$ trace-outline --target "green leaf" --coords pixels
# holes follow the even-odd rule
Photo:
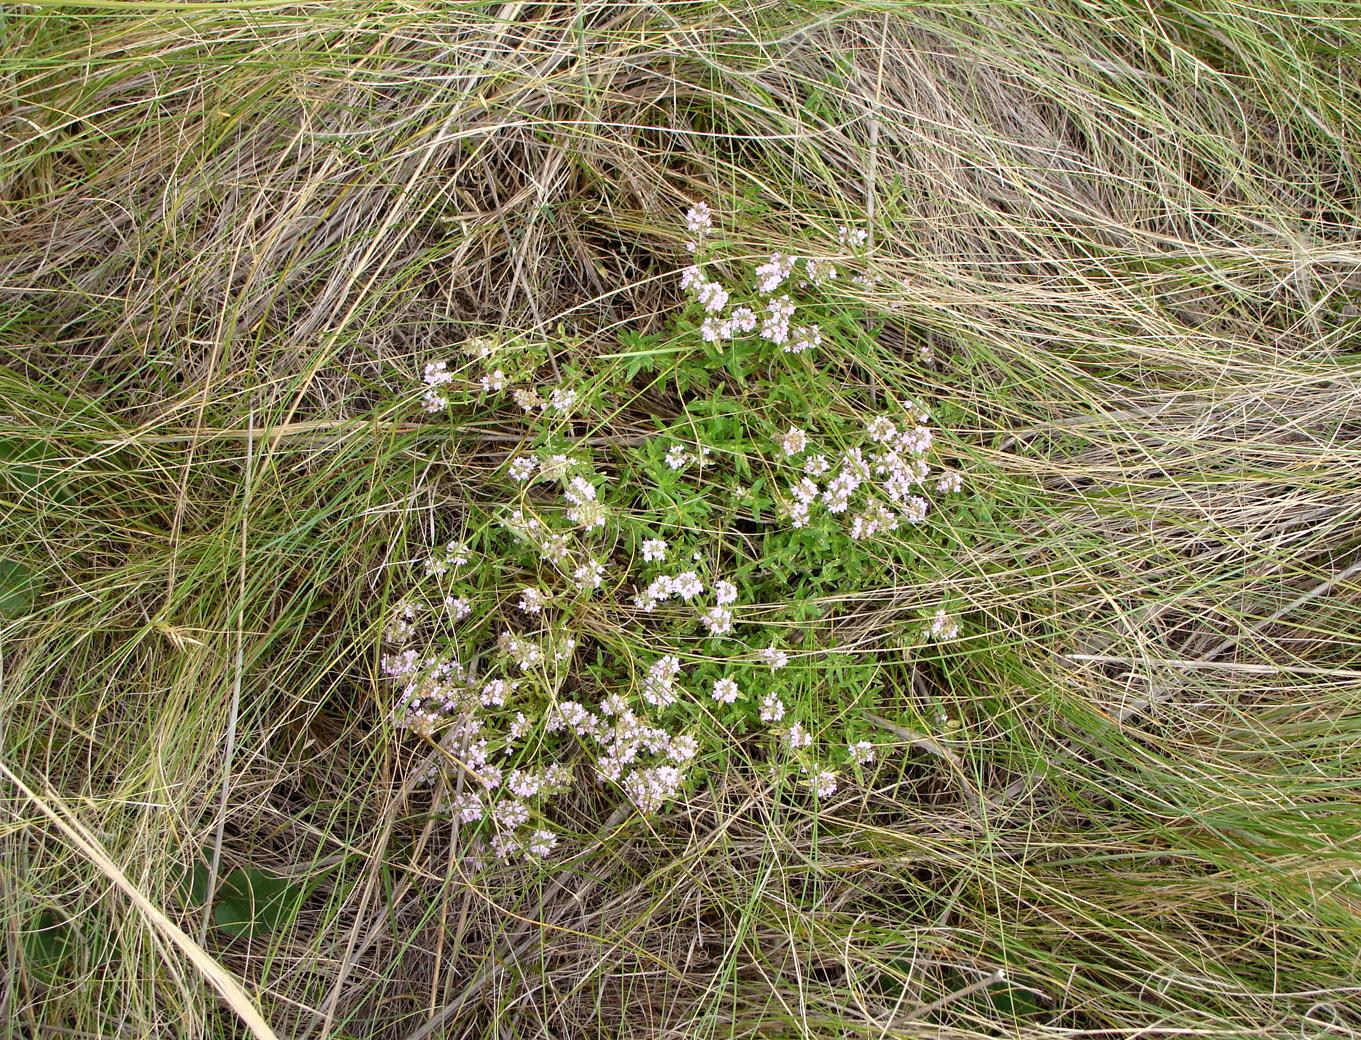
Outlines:
[[[47,494],[52,500],[62,503],[71,502],[71,492],[60,482],[61,478],[47,475],[35,464],[45,461],[45,451],[42,446],[4,437],[0,442],[0,475],[6,483],[15,489],[21,497],[41,492]]]
[[[19,561],[0,557],[0,617],[7,618],[19,617],[30,612],[36,602],[41,582],[33,568]]]
[[[987,1001],[998,1015],[1014,1020],[1036,1019],[1044,1015],[1045,1011],[1038,1002],[1034,994],[1029,990],[1011,987],[988,989],[986,996]]]
[[[287,928],[293,922],[308,891],[307,887],[253,868],[238,868],[229,873],[218,888],[213,910],[213,918],[215,925],[232,936],[240,937]]]
[[[36,467],[24,463],[33,458],[34,452],[13,440],[0,440],[0,470],[4,475],[6,481],[22,493],[31,491],[39,485],[40,475]]]
[[[189,906],[197,908],[202,906],[207,902],[209,895],[208,887],[210,870],[209,863],[198,857],[192,865],[184,867],[179,877],[178,886],[182,897]]]
[[[56,981],[62,964],[70,951],[75,939],[72,929],[54,910],[46,909],[38,913],[21,937],[21,946],[25,968],[39,981],[49,985]]]

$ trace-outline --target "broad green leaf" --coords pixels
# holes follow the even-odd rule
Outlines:
[[[75,939],[72,929],[54,910],[46,909],[37,914],[26,931],[21,934],[21,945],[24,965],[34,978],[45,984],[51,984],[57,979],[62,964],[70,951]]]
[[[213,912],[214,923],[225,932],[238,937],[282,929],[291,924],[307,894],[307,887],[254,868],[239,868],[230,872],[222,881],[216,894]]]
[[[21,616],[30,612],[36,602],[41,581],[33,569],[20,561],[10,559],[0,558],[0,618],[12,618]]]

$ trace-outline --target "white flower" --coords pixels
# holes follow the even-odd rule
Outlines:
[[[697,298],[706,311],[712,314],[722,311],[729,301],[729,293],[722,285],[716,282],[706,282],[697,289]]]
[[[807,457],[804,463],[803,470],[808,477],[816,478],[825,475],[830,469],[830,464],[824,455],[818,454]]]
[[[449,596],[445,598],[445,605],[452,615],[455,621],[462,620],[470,615],[472,610],[471,605],[466,598]]]
[[[543,787],[543,779],[539,775],[518,769],[508,776],[505,782],[505,787],[518,798],[525,799],[532,798],[538,795]]]
[[[655,813],[669,800],[677,794],[684,780],[684,775],[678,767],[662,765],[635,770],[622,780],[622,788],[641,813],[647,815]]]
[[[666,453],[665,461],[672,470],[678,471],[683,469],[695,460],[682,445],[673,445]]]
[[[504,372],[498,368],[489,373],[483,375],[480,380],[480,384],[485,392],[498,392],[504,390],[507,384],[507,379]]]
[[[766,316],[762,324],[760,333],[763,338],[775,344],[784,344],[789,339],[789,323],[793,316],[795,308],[788,295],[769,300],[766,309]]]
[[[871,467],[865,460],[860,448],[852,448],[844,452],[842,458],[843,468],[861,480],[869,479],[871,475]]]
[[[812,742],[812,737],[800,722],[795,722],[786,730],[785,739],[788,746],[795,750],[808,747]]]
[[[552,656],[555,663],[562,663],[570,660],[574,651],[576,646],[576,642],[575,638],[569,636],[562,639],[562,641],[554,647]]]
[[[555,454],[539,461],[539,474],[541,479],[547,481],[553,481],[565,479],[569,471],[577,462],[565,454]]]
[[[920,496],[909,496],[900,506],[904,519],[910,523],[919,523],[925,520],[929,508],[929,504],[926,499]]]
[[[665,707],[676,701],[675,682],[680,673],[680,662],[674,655],[665,655],[650,667],[644,681],[642,697],[645,701],[655,707]]]
[[[864,229],[852,229],[845,226],[839,226],[837,234],[839,245],[853,249],[857,249],[866,245],[868,238],[868,232]]]
[[[781,437],[778,443],[785,456],[792,456],[801,452],[806,448],[808,441],[807,433],[803,430],[793,426]]]
[[[903,430],[898,439],[898,446],[900,450],[912,455],[924,455],[931,447],[933,440],[933,434],[929,427],[922,425],[918,425],[913,428]]]
[[[568,540],[565,535],[554,531],[544,535],[539,545],[540,558],[557,565],[563,565],[568,559],[570,554]]]
[[[560,414],[569,411],[575,404],[577,397],[576,391],[568,388],[556,388],[550,394],[548,405],[552,410]]]
[[[769,665],[772,670],[778,670],[788,665],[789,661],[788,654],[781,649],[774,647],[766,647],[760,651],[760,656],[763,661]]]
[[[464,823],[472,823],[481,820],[485,811],[480,797],[475,790],[456,793],[450,800],[449,807],[454,816]]]
[[[564,492],[564,497],[569,504],[578,506],[597,499],[597,489],[585,478],[581,476],[574,476],[569,480]]]
[[[898,526],[898,518],[885,506],[879,502],[873,502],[866,507],[864,511],[853,519],[849,533],[852,539],[859,540],[869,539],[882,532],[886,533],[896,530]]]
[[[885,443],[896,437],[898,432],[896,427],[892,421],[886,417],[880,416],[872,419],[866,424],[866,431],[871,440],[877,443]]]
[[[958,623],[948,615],[944,610],[940,608],[934,615],[926,633],[929,637],[942,640],[954,639],[959,633]]]
[[[700,200],[688,210],[686,216],[686,227],[693,235],[703,235],[712,229],[712,216],[710,208],[706,202]]]
[[[822,495],[823,504],[831,513],[842,513],[848,508],[851,495],[858,489],[862,481],[855,473],[848,470],[843,470],[830,482]]]
[[[763,293],[771,293],[786,279],[793,270],[795,259],[787,255],[779,253],[773,253],[768,262],[757,267],[755,271],[758,279],[758,289]]]
[[[527,481],[533,476],[536,464],[533,458],[525,456],[521,456],[512,460],[509,466],[509,474],[514,481],[522,483]]]
[[[543,785],[546,792],[551,794],[564,792],[570,789],[574,785],[575,775],[571,766],[564,763],[555,763],[549,765],[543,774]]]
[[[517,405],[521,407],[523,411],[527,413],[544,407],[544,402],[536,389],[520,387],[512,390],[512,395]]]
[[[499,803],[493,811],[493,817],[499,826],[508,830],[513,830],[528,822],[530,815],[530,811],[527,805],[517,799],[508,799]]]
[[[425,412],[432,414],[442,411],[448,406],[448,399],[443,395],[433,390],[427,390],[423,396],[420,404]]]
[[[650,583],[645,590],[634,597],[634,604],[646,612],[652,612],[658,603],[665,601],[672,595],[673,585],[673,579],[666,576],[659,576]]]
[[[703,585],[694,571],[687,571],[679,574],[670,579],[670,590],[672,594],[687,602],[702,593]]]
[[[731,338],[739,333],[748,334],[756,330],[757,324],[757,317],[750,307],[740,306],[732,310],[723,325],[722,333],[724,338]]]
[[[518,603],[518,608],[521,612],[532,615],[540,615],[546,600],[543,594],[539,589],[525,586],[522,590]]]
[[[698,751],[698,742],[694,737],[687,735],[680,735],[669,738],[666,749],[666,757],[677,764],[683,764],[694,759]]]
[[[450,382],[453,378],[453,374],[449,372],[445,360],[426,364],[423,371],[423,380],[427,386],[437,386]]]
[[[563,701],[551,707],[545,714],[545,730],[550,733],[555,733],[569,728],[579,736],[588,736],[595,732],[600,720],[577,701]]]
[[[699,265],[690,265],[683,269],[681,273],[680,283],[682,291],[691,292],[697,291],[705,282],[703,273]]]
[[[818,259],[808,258],[805,262],[805,269],[809,282],[818,285],[835,280],[838,273],[836,267],[830,261]]]
[[[484,336],[479,336],[471,339],[466,342],[463,348],[466,354],[477,359],[484,360],[492,355],[496,349],[496,344],[492,338]]]
[[[712,635],[718,636],[728,634],[732,629],[732,613],[723,606],[713,606],[702,614],[700,620]]]
[[[712,314],[705,317],[701,325],[701,335],[704,342],[713,343],[730,336],[729,323]]]
[[[665,540],[658,538],[646,539],[642,544],[642,555],[645,562],[665,562],[668,546]]]
[[[869,740],[861,740],[849,745],[848,752],[850,757],[857,765],[865,765],[874,761],[876,754],[874,745]]]
[[[715,681],[711,691],[712,699],[720,703],[731,704],[740,696],[740,691],[735,681],[728,676]]]
[[[709,206],[702,201],[694,204],[686,213],[686,227],[692,238],[686,242],[688,251],[695,252],[707,236],[712,233],[713,225],[712,214]]]
[[[916,423],[922,425],[926,424],[930,422],[930,412],[921,403],[911,399],[903,401],[903,408],[910,418]]]
[[[817,497],[819,490],[817,483],[806,476],[796,484],[791,486],[790,491],[791,496],[798,502],[810,507]]]
[[[778,695],[769,691],[762,699],[760,706],[760,721],[771,723],[780,721],[785,715],[785,707]]]
[[[515,689],[517,684],[508,682],[502,679],[493,679],[484,684],[479,695],[479,700],[484,706],[493,707],[500,707],[505,705],[509,693]]]
[[[558,839],[557,835],[546,829],[541,828],[532,831],[524,846],[524,852],[527,858],[534,859],[541,859],[547,857],[556,846]]]
[[[936,487],[937,491],[947,493],[957,493],[961,491],[962,487],[962,475],[955,471],[947,470],[943,471],[936,483]]]
[[[715,593],[716,602],[721,606],[731,605],[736,602],[738,594],[737,587],[729,581],[721,580],[714,584],[713,588]]]
[[[485,790],[492,791],[496,790],[501,784],[503,772],[500,768],[492,765],[484,765],[476,767],[476,776],[479,782]]]
[[[587,531],[605,527],[607,512],[605,507],[601,502],[591,500],[570,509],[566,512],[567,519],[582,526]]]
[[[821,345],[821,334],[818,325],[796,326],[789,335],[788,341],[783,348],[785,352],[796,354],[807,352]]]
[[[597,560],[591,559],[575,568],[573,572],[573,577],[579,589],[597,589],[602,585],[605,572],[605,567]]]
[[[820,799],[827,799],[837,791],[837,777],[831,770],[820,770],[813,775],[808,782],[812,787],[816,796]]]
[[[528,670],[543,663],[544,657],[542,648],[532,640],[518,636],[509,631],[503,631],[498,638],[498,644],[501,650],[505,653],[523,670]]]

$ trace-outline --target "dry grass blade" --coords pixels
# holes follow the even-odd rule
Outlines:
[[[50,792],[45,796],[35,793],[4,763],[0,761],[0,770],[43,816],[50,820],[69,842],[74,851],[94,865],[132,904],[148,926],[160,933],[185,956],[208,984],[219,993],[226,1004],[257,1040],[277,1040],[277,1036],[237,981],[197,943],[171,921],[130,881],[97,840],[70,812],[61,800]]]

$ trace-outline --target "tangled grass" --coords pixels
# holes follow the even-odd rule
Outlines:
[[[0,1018],[11,1036],[565,1037],[1328,1037],[1360,1030],[1361,434],[1358,18],[1334,2],[851,4],[198,3],[49,2],[0,12],[0,395],[4,544],[0,549],[0,897],[5,929]],[[751,647],[807,641],[804,699],[878,752],[823,800],[772,775],[759,741],[705,737],[703,777],[648,817],[593,785],[564,796],[556,855],[502,870],[475,863],[422,781],[433,749],[396,725],[381,643],[415,562],[453,536],[451,521],[501,500],[509,455],[531,446],[513,405],[425,417],[410,394],[424,366],[489,333],[538,345],[596,409],[573,435],[593,450],[662,450],[661,431],[696,423],[714,394],[737,395],[743,415],[783,433],[790,390],[814,400],[809,429],[884,401],[922,400],[941,421],[966,491],[931,517],[931,553],[873,552],[848,576],[848,553],[755,555],[799,594],[738,619]],[[847,284],[843,310],[857,320],[758,394],[706,347],[680,285],[689,205],[711,203],[732,265],[837,252],[837,227],[865,228],[864,281]],[[773,514],[736,532],[718,513],[684,531],[696,550],[788,526]],[[597,611],[582,643],[625,646],[628,612]],[[922,620],[948,605],[959,637],[923,643]],[[482,575],[486,600],[513,603],[523,575]],[[732,487],[698,477],[694,497],[730,500]]]

